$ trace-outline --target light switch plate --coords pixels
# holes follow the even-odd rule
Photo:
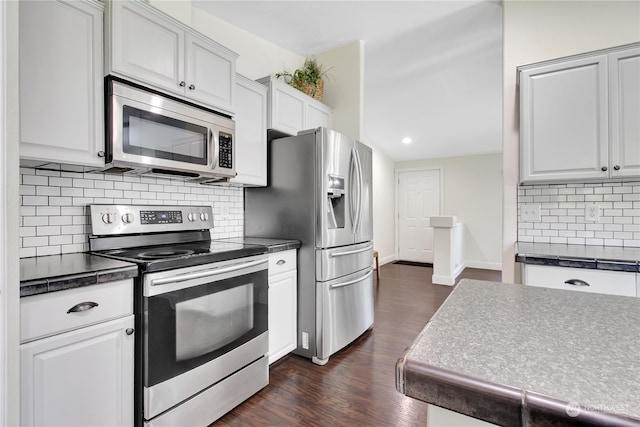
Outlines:
[[[525,204],[521,206],[521,220],[529,222],[541,222],[541,212],[540,214],[541,204]]]

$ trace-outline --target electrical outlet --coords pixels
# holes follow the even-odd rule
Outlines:
[[[540,212],[541,206],[540,204],[525,204],[521,206],[521,220],[531,222],[541,222],[541,216]]]
[[[302,345],[303,349],[307,349],[309,348],[308,333],[306,332],[302,332]]]
[[[593,204],[591,205],[586,205],[585,208],[585,221],[590,222],[599,222],[599,218],[600,214],[598,205]]]

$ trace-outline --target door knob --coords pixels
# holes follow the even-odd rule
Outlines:
[[[187,87],[191,90],[195,90],[195,86],[192,84]]]
[[[607,171],[608,169],[608,167],[606,166],[604,166],[602,167],[601,168],[602,171]]]
[[[619,169],[620,171],[620,166],[619,165],[615,165],[614,168],[614,170],[618,171]]]
[[[185,81],[181,81],[179,84],[180,87],[185,87],[186,84]]]

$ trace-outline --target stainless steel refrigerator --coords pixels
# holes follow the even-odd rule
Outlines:
[[[370,148],[350,137],[323,127],[302,132],[296,136],[274,139],[269,144],[269,176],[267,188],[245,188],[245,236],[299,239],[302,244],[298,252],[298,301],[297,312],[298,346],[294,353],[311,358],[315,364],[324,365],[330,356],[353,341],[373,325],[374,317],[373,299],[372,186],[372,152]]]

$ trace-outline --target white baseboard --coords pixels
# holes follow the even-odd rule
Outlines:
[[[453,286],[455,283],[455,279],[453,276],[439,275],[434,275],[436,274],[432,275],[432,283],[435,284],[446,285]]]
[[[381,266],[388,263],[393,262],[397,260],[395,256],[396,255],[390,255],[383,258],[379,258],[379,265]]]
[[[501,263],[497,263],[478,261],[466,261],[462,264],[467,268],[473,268],[490,270],[494,270],[501,271],[502,267]]]

